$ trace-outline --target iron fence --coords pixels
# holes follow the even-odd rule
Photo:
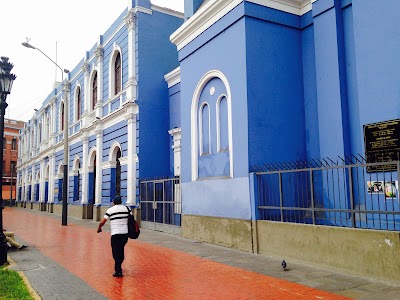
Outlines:
[[[322,225],[400,231],[400,218],[398,182],[400,169],[400,161],[369,163],[361,156],[351,156],[344,159],[339,157],[336,161],[330,159],[314,160],[306,162],[276,163],[253,167],[255,174],[255,194],[257,206],[258,219],[275,221]]]
[[[180,178],[175,178],[148,180],[144,180],[140,182],[140,195],[141,217],[141,221],[146,221],[171,225],[181,226],[181,205],[182,207],[181,199]]]

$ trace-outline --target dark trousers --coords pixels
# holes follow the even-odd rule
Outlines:
[[[124,247],[128,240],[128,235],[126,234],[117,234],[111,236],[111,240],[112,254],[115,261],[115,272],[118,273],[122,273],[122,269],[121,265],[124,260]]]

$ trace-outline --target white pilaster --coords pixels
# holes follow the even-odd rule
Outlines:
[[[81,203],[88,203],[88,172],[88,144],[89,140],[88,137],[84,136],[82,140],[83,144],[83,152],[82,156],[83,160],[82,167],[81,166],[82,171],[81,173],[83,177],[82,178],[82,192]]]
[[[128,80],[126,84],[126,101],[131,102],[136,101],[137,97],[137,90],[136,67],[135,57],[136,53],[136,16],[133,9],[129,10],[127,15],[124,19],[126,25],[128,29]]]
[[[180,176],[181,168],[181,128],[175,128],[167,132],[173,137],[173,143],[172,147],[174,155],[174,176]]]
[[[99,118],[103,117],[102,116],[102,112],[103,94],[103,54],[104,56],[103,46],[100,44],[97,48],[95,53],[96,59],[96,66],[98,83],[97,88],[98,86],[97,95],[97,103],[94,109],[95,109],[95,116]]]
[[[49,194],[48,192],[49,197],[48,201],[49,203],[53,203],[54,201],[54,195],[55,181],[54,166],[55,160],[55,156],[56,155],[52,154],[50,155],[49,156]]]
[[[101,204],[102,196],[102,161],[103,153],[102,155],[103,149],[102,150],[103,144],[103,132],[101,129],[97,129],[99,130],[96,130],[96,176],[95,197],[95,204]]]
[[[128,152],[127,175],[128,188],[127,189],[127,205],[136,205],[136,190],[137,186],[136,185],[137,178],[136,177],[136,165],[138,158],[136,149],[137,133],[137,129],[136,114],[132,112],[125,117],[127,121],[128,137],[128,146],[127,148]]]
[[[84,75],[84,91],[83,96],[84,108],[82,116],[83,121],[82,128],[86,128],[88,124],[88,119],[90,104],[90,95],[89,90],[90,92],[89,82],[90,78],[89,77],[89,62],[85,59],[81,68]]]
[[[44,172],[45,166],[45,162],[46,161],[42,160],[40,162],[40,170],[39,187],[39,202],[44,202],[45,182],[45,170]]]
[[[56,133],[57,129],[56,122],[56,103],[55,105],[56,100],[54,97],[51,102],[51,127],[50,132],[51,146],[56,144]]]
[[[30,199],[31,197],[31,202],[34,202],[35,200],[35,192],[36,180],[34,176],[35,176],[34,171],[32,174],[32,179],[31,192]]]

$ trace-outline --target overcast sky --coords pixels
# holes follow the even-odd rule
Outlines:
[[[103,34],[128,5],[129,0],[70,0],[66,1],[56,0],[1,0],[0,33],[0,56],[9,57],[14,66],[12,72],[17,76],[10,94],[7,99],[8,107],[6,111],[6,118],[27,121],[32,117],[35,108],[39,109],[41,104],[52,90],[53,84],[56,78],[56,66],[38,51],[26,48],[20,44],[29,38],[31,44],[39,48],[55,61],[56,57],[56,42],[57,44],[57,62],[60,67],[72,70],[83,57],[85,53],[97,42],[99,34]],[[183,0],[152,0],[152,4],[183,12]],[[61,73],[58,68],[57,78],[61,82]]]

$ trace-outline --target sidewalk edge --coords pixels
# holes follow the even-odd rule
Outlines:
[[[31,296],[36,300],[42,300],[42,299],[32,287],[28,279],[22,271],[17,271],[17,272],[21,277],[25,284]],[[5,268],[10,268],[16,266],[16,264],[14,260],[13,260],[9,255],[7,259],[9,263],[9,265]]]

